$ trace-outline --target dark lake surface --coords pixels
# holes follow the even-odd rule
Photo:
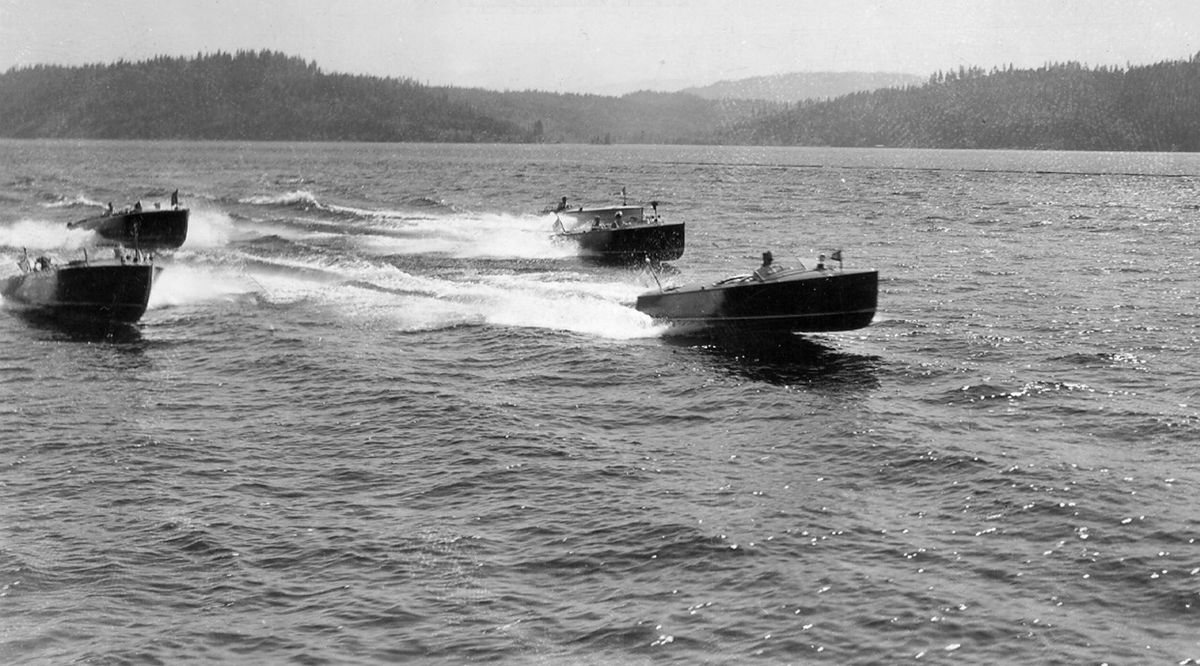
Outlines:
[[[6,306],[0,312],[0,655],[4,663],[766,663],[1186,663],[1200,659],[1200,367],[1196,313],[1200,271],[1200,155],[641,146],[553,146],[0,141],[0,277],[14,274],[22,249],[73,259],[96,240],[65,225],[106,205],[165,203],[175,188],[192,212],[189,240],[169,257],[140,326],[105,337],[29,321]],[[880,310],[870,328],[841,334],[708,339],[680,336],[631,307],[643,290],[749,272],[765,249],[789,266],[839,247],[848,266],[880,270]],[[660,272],[589,264],[549,239],[553,217],[538,212],[564,195],[574,204],[616,203],[624,187],[632,204],[657,200],[664,219],[687,223],[687,252]]]

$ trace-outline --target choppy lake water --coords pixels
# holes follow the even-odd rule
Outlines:
[[[189,241],[169,258],[141,325],[110,337],[80,335],[0,311],[0,656],[5,663],[395,663],[1186,663],[1200,660],[1200,464],[1200,371],[1196,309],[1200,262],[1200,155],[605,146],[492,146],[2,141],[0,155],[0,276],[13,274],[22,248],[71,258],[94,240],[64,227],[107,204],[165,201],[174,188],[193,211]],[[713,340],[679,336],[631,308],[637,294],[657,286],[648,271],[590,265],[548,239],[552,220],[537,212],[563,195],[578,203],[613,203],[624,186],[633,202],[659,201],[663,217],[688,224],[687,252],[657,277],[670,284],[748,272],[767,248],[785,265],[842,247],[847,265],[880,269],[880,311],[870,328],[842,334]]]

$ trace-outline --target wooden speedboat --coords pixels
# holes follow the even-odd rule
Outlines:
[[[878,275],[877,270],[829,268],[808,270],[802,268],[778,270],[763,277],[757,274],[735,276],[712,283],[672,287],[639,295],[635,308],[655,318],[686,326],[763,331],[826,332],[858,329],[870,325],[877,307]]]
[[[178,249],[186,240],[188,229],[189,210],[178,205],[177,195],[172,195],[173,207],[144,210],[139,202],[133,206],[117,211],[110,210],[102,214],[69,223],[67,228],[93,230],[104,242],[136,248],[145,252]]]
[[[0,294],[7,301],[19,308],[56,318],[71,320],[88,320],[119,323],[133,323],[138,321],[146,311],[153,283],[161,268],[137,251],[126,256],[122,251],[121,258],[98,260],[83,259],[60,265],[45,257],[39,257],[32,266],[25,257],[20,263],[22,273],[0,281]]]
[[[685,225],[681,223],[664,223],[658,214],[656,202],[651,202],[652,213],[646,216],[644,206],[631,205],[567,208],[564,203],[554,212],[558,219],[555,223],[555,239],[577,243],[583,256],[610,263],[630,263],[671,261],[682,257],[685,245]]]

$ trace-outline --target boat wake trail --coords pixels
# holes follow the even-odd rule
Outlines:
[[[643,285],[624,282],[598,282],[580,274],[553,270],[512,272],[501,266],[478,261],[444,268],[437,275],[423,269],[412,272],[385,259],[354,256],[264,256],[244,249],[212,252],[182,253],[167,265],[150,300],[151,310],[217,301],[240,301],[249,295],[262,304],[317,308],[338,312],[335,320],[369,322],[381,327],[404,331],[439,329],[465,325],[484,325],[536,328],[574,332],[615,339],[656,337],[662,328],[628,306]]]
[[[223,300],[232,300],[245,295],[253,294],[261,289],[250,276],[237,274],[220,267],[194,265],[179,263],[166,264],[166,268],[157,278],[149,300],[149,310],[155,310]]]
[[[665,329],[629,306],[646,286],[622,273],[598,282],[595,275],[579,272],[577,263],[559,264],[556,260],[576,257],[578,247],[555,242],[552,235],[553,216],[458,212],[429,200],[400,202],[402,210],[354,208],[323,203],[312,192],[297,190],[275,195],[244,197],[223,210],[220,204],[193,209],[188,238],[178,251],[160,258],[165,268],[150,299],[151,311],[184,308],[205,303],[234,303],[238,307],[318,308],[338,321],[402,331],[434,330],[467,325],[532,328],[571,332],[613,339],[659,337]]]
[[[566,280],[556,274],[528,275],[485,275],[474,283],[456,283],[449,298],[465,310],[475,312],[482,323],[500,326],[538,328],[579,333],[614,339],[626,339],[658,336],[661,331],[648,317],[622,304],[631,297],[632,285],[616,283],[600,283]]]
[[[41,251],[72,252],[94,245],[97,237],[91,230],[69,229],[63,223],[35,220],[21,220],[9,227],[0,226],[0,246],[11,248],[20,252],[21,248],[27,248],[30,252]]]
[[[542,217],[494,215],[470,216],[457,215],[435,218],[396,220],[379,220],[354,240],[364,252],[376,256],[411,255],[427,255],[432,254],[470,259],[554,259],[574,256],[577,250],[568,244],[555,243],[550,232],[550,224]]]
[[[245,207],[247,223],[243,230],[297,241],[353,244],[372,256],[415,255],[435,255],[468,258],[554,259],[574,256],[577,250],[572,245],[555,243],[552,238],[553,216],[539,215],[522,216],[491,213],[467,213],[454,210],[452,206],[424,197],[411,198],[397,203],[395,207],[365,208],[327,203],[305,189],[277,194],[242,197],[236,203]]]
[[[221,210],[208,208],[193,208],[190,212],[187,237],[182,248],[188,250],[219,248],[228,245],[239,236],[231,215]]]
[[[286,193],[269,195],[259,195],[251,196],[240,199],[240,203],[261,206],[270,206],[283,207],[304,210],[321,207],[314,193],[303,190],[295,190]]]
[[[83,195],[75,195],[77,196],[59,198],[54,201],[42,204],[45,207],[51,209],[69,209],[79,207],[79,208],[94,209],[86,214],[94,214],[99,212],[105,207],[104,203],[89,198]]]
[[[258,303],[264,306],[311,307],[337,311],[339,319],[367,321],[396,330],[430,330],[466,325],[483,325],[567,331],[613,339],[657,337],[663,329],[629,306],[643,286],[621,274],[609,282],[540,262],[574,256],[575,248],[554,243],[546,216],[517,216],[501,214],[403,216],[382,212],[341,221],[301,219],[293,212],[268,221],[251,221],[211,205],[191,211],[187,240],[178,250],[159,253],[156,262],[165,269],[156,280],[148,303],[151,312],[216,303]],[[0,230],[1,260],[16,262],[24,252],[72,255],[88,249],[98,259],[95,233],[44,220],[24,220]],[[299,207],[310,199],[298,194],[270,204]]]

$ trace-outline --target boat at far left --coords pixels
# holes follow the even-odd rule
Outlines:
[[[106,212],[67,224],[68,229],[81,229],[94,231],[100,238],[102,242],[135,248],[145,252],[177,249],[185,242],[188,231],[189,210],[179,204],[178,190],[172,193],[170,208],[143,209],[140,201],[123,209],[114,211],[110,203]]]
[[[47,256],[38,257],[31,265],[26,254],[18,263],[22,273],[0,281],[0,293],[6,301],[21,310],[62,320],[126,324],[137,323],[146,311],[152,286],[161,268],[155,265],[151,257],[138,251],[128,251],[118,248],[113,258],[94,260],[87,257],[60,265]]]

